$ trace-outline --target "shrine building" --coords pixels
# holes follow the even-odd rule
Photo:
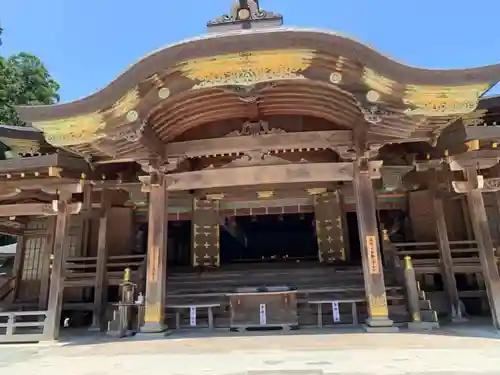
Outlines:
[[[139,324],[141,333],[196,329],[302,328],[312,326],[360,325],[370,332],[396,332],[400,327],[428,323],[437,328],[439,320],[465,321],[475,316],[491,316],[493,325],[500,330],[500,281],[496,250],[500,240],[500,97],[483,97],[500,79],[500,64],[461,70],[427,70],[404,65],[359,42],[335,32],[282,26],[282,15],[264,10],[257,0],[237,0],[228,13],[208,23],[206,34],[159,49],[137,62],[100,91],[77,101],[46,106],[19,106],[16,111],[28,127],[0,126],[0,141],[8,151],[0,164],[0,234],[18,237],[15,254],[0,276],[0,342],[55,340],[65,326],[107,330],[117,315],[125,269],[137,297],[144,296],[144,315]]]

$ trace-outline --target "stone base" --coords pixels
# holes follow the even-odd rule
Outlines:
[[[451,317],[450,321],[453,323],[465,323],[469,321],[468,319],[462,316],[453,316],[455,317]]]
[[[377,327],[369,326],[365,324],[365,325],[362,326],[365,331],[365,332],[372,333],[397,333],[399,332],[399,328],[395,326]]]
[[[409,322],[407,326],[409,330],[430,330],[439,328],[439,323],[437,322],[425,322],[421,321],[419,322]]]
[[[156,334],[160,333],[164,333],[168,331],[168,326],[164,324],[156,323],[145,323],[144,325],[140,327],[140,333],[148,334],[152,334],[156,333]]]
[[[394,333],[399,332],[399,328],[395,326],[393,321],[387,318],[367,318],[363,327],[366,332],[373,333]]]

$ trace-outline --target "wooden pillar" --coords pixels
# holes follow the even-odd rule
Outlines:
[[[444,286],[448,299],[452,321],[459,321],[464,319],[462,315],[461,305],[458,292],[453,266],[453,261],[449,241],[445,217],[445,213],[442,199],[437,198],[435,188],[432,196],[436,223],[436,235],[438,244],[441,266],[441,270],[443,278]]]
[[[39,309],[43,310],[47,309],[51,272],[51,263],[53,251],[54,241],[54,237],[56,225],[57,218],[56,216],[52,216],[47,218],[48,221],[47,226],[47,232],[44,245],[42,251],[42,261],[41,280],[39,298]]]
[[[478,188],[477,171],[474,169],[469,169],[464,172],[469,183],[470,187],[467,193],[468,205],[473,229],[479,252],[479,256],[481,264],[492,317],[493,323],[496,329],[500,330],[500,277],[495,255],[495,251],[492,240],[482,193],[481,189]]]
[[[370,332],[380,331],[385,332],[393,332],[399,330],[393,326],[393,321],[389,319],[386,292],[381,257],[378,227],[376,213],[376,201],[367,160],[363,158],[354,161],[354,178],[353,183],[356,205],[364,279],[369,318],[366,321],[365,329]]]
[[[67,253],[68,247],[69,217],[69,205],[72,194],[61,190],[59,194],[58,201],[54,202],[57,206],[56,226],[55,230],[54,241],[53,259],[51,273],[49,293],[47,317],[45,323],[44,330],[44,334],[48,340],[57,340],[59,335],[61,316],[63,301],[64,279],[64,264]]]
[[[92,329],[102,331],[106,329],[106,314],[108,298],[108,285],[107,274],[108,252],[108,230],[107,232],[110,207],[111,207],[110,202],[111,198],[109,195],[107,190],[101,190],[101,206],[100,210],[97,249],[96,275],[95,280],[94,293],[93,318]]]
[[[81,253],[83,257],[87,257],[89,253],[89,244],[91,228],[92,218],[92,200],[93,186],[89,183],[85,183],[83,190],[83,203],[81,231],[81,249]]]
[[[342,215],[342,210],[339,192],[328,192],[326,193],[318,194],[314,196],[314,206],[316,226],[316,234],[318,245],[318,255],[320,263],[333,263],[337,261],[346,261],[346,255],[344,241],[344,237]]]
[[[15,277],[13,291],[6,297],[6,302],[10,304],[15,302],[19,294],[19,290],[22,280],[23,269],[25,253],[25,236],[17,236],[16,252],[14,260],[12,275]]]
[[[474,239],[474,235],[472,226],[469,212],[468,207],[467,198],[464,196],[460,196],[460,201],[462,209],[463,218],[466,230],[466,240],[472,240]],[[500,210],[500,205],[499,208]]]
[[[220,254],[219,227],[220,223],[219,204],[219,200],[203,199],[193,198],[192,232],[192,263],[193,267],[220,267]]]
[[[164,308],[166,293],[167,251],[168,207],[168,196],[166,183],[166,179],[160,176],[157,182],[150,186],[149,205],[148,240],[147,259],[147,269],[144,324],[141,328],[141,332],[148,333],[157,333],[165,331],[167,328],[164,321]]]

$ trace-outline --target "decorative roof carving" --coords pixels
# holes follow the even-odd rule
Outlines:
[[[214,20],[207,23],[207,27],[209,31],[221,31],[221,29],[227,31],[238,29],[248,29],[262,27],[277,27],[282,25],[283,21],[283,17],[281,14],[270,12],[260,8],[258,0],[238,0],[232,6],[229,13],[218,17]]]
[[[310,67],[315,54],[314,50],[304,49],[278,49],[220,55],[186,61],[179,66],[182,76],[197,82],[191,89],[203,89],[216,87],[239,86],[253,86],[257,84],[280,80],[304,79],[303,72]]]
[[[285,130],[278,128],[269,128],[268,122],[263,120],[257,121],[248,121],[243,124],[241,130],[236,130],[231,132],[226,135],[226,137],[244,136],[248,136],[250,135],[254,136],[268,134],[274,134],[285,133]]]
[[[291,164],[291,162],[287,160],[271,154],[257,150],[255,151],[249,151],[245,153],[240,157],[225,165],[221,168],[226,168],[241,167],[263,165],[274,165]],[[211,166],[210,166],[205,169],[210,169],[214,168],[212,164]]]

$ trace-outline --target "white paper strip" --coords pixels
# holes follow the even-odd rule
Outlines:
[[[266,325],[266,305],[264,304],[260,304],[260,325]]]
[[[338,301],[334,301],[333,303],[332,301],[332,308],[333,322],[336,323],[340,322],[340,316],[339,305]]]
[[[196,325],[196,307],[190,307],[190,325],[191,327],[195,327]]]

